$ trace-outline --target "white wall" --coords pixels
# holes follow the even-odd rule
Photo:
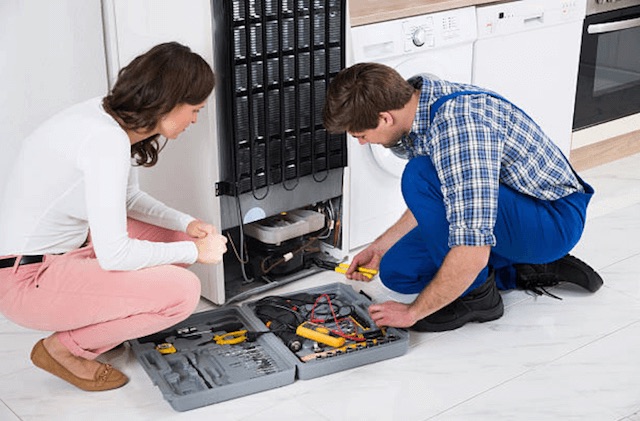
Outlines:
[[[79,101],[107,93],[107,83],[102,30],[101,6],[99,0],[0,0],[0,9],[0,201],[3,196],[6,181],[15,156],[19,152],[20,143],[35,127],[56,112]]]

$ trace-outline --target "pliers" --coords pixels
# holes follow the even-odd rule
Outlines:
[[[245,330],[239,330],[212,336],[212,341],[219,345],[233,345],[238,344],[244,342],[252,342],[256,341],[259,336],[266,333],[270,333],[272,331],[261,331],[257,332]],[[198,345],[205,345],[211,341],[206,341]]]

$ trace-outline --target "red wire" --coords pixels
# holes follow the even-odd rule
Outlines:
[[[341,327],[336,315],[330,298],[328,294],[322,294],[317,297],[311,310],[311,314],[310,321],[314,323],[325,324],[327,320],[321,319],[315,319],[314,313],[320,299],[322,298],[326,298],[328,304],[332,314],[333,320],[336,325],[338,329],[328,329],[333,333],[343,338],[355,341],[364,341],[365,338],[349,335],[344,332]]]

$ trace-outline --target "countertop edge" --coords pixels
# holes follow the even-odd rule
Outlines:
[[[461,8],[471,6],[475,6],[493,3],[500,3],[504,1],[488,0],[439,0],[435,1],[423,0],[416,0],[410,3],[396,4],[394,9],[389,7],[389,1],[373,0],[349,0],[350,25],[353,27],[425,14]]]

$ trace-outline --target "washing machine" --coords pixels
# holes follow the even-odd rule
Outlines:
[[[378,62],[392,67],[407,79],[419,73],[427,73],[446,80],[465,83],[472,83],[473,44],[477,36],[476,16],[474,6],[446,11],[354,27],[351,31],[352,58],[354,63],[365,62]],[[348,140],[349,174],[348,187],[349,200],[348,249],[355,250],[373,241],[397,220],[406,208],[401,192],[400,181],[402,172],[407,161],[392,150],[378,145],[361,145],[351,136]]]

